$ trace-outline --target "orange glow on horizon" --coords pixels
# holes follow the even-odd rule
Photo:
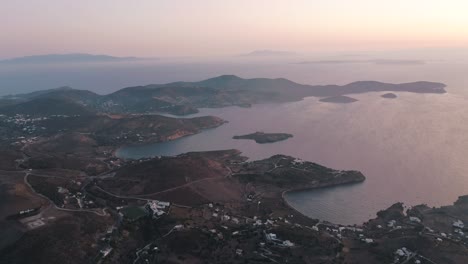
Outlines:
[[[34,54],[80,52],[138,56],[201,56],[238,54],[257,49],[272,49],[308,52],[343,50],[375,50],[438,47],[459,47],[468,46],[468,17],[465,13],[468,8],[468,1],[460,0],[441,1],[437,0],[387,1],[363,0],[348,1],[344,0],[315,1],[307,0],[282,1],[278,0],[196,1],[185,0],[173,1],[160,1],[144,0],[133,2],[117,0],[90,1],[52,0],[48,1],[32,0],[26,4],[21,1],[10,1],[1,5],[0,16],[4,21],[0,26],[0,37],[2,41],[0,57],[8,57]]]

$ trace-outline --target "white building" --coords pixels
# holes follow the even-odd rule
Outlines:
[[[458,220],[453,223],[453,227],[461,229],[465,228],[464,227],[464,223],[460,220]]]
[[[277,240],[277,238],[276,234],[272,233],[267,233],[266,235],[266,239],[270,241]]]

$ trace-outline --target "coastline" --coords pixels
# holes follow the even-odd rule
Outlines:
[[[126,160],[127,159],[133,159],[131,158],[124,157],[118,154],[122,148],[131,147],[139,147],[147,145],[152,145],[173,141],[178,140],[187,137],[191,136],[196,135],[205,131],[219,127],[229,122],[230,121],[222,120],[224,121],[220,124],[215,125],[202,128],[198,131],[191,133],[186,134],[175,137],[171,137],[166,140],[158,141],[153,141],[149,140],[144,142],[135,142],[112,146],[111,145],[112,149],[111,154],[113,157]],[[151,158],[149,157],[140,157],[143,158]]]
[[[320,186],[314,187],[310,187],[292,188],[281,192],[281,198],[285,205],[297,213],[309,219],[313,220],[317,220],[320,222],[327,222],[329,221],[316,218],[314,218],[303,213],[289,202],[286,196],[290,193],[298,192],[303,191],[312,191],[316,189],[338,187],[345,185],[359,184],[365,181],[365,179],[358,181],[351,181],[346,183],[334,184],[325,184]],[[359,226],[363,224],[355,224]],[[330,223],[332,224],[336,224],[337,223],[333,223],[329,222]]]

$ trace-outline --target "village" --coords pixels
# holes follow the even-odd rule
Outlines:
[[[444,263],[440,257],[455,248],[461,252],[465,252],[468,241],[465,228],[468,218],[461,210],[443,208],[437,209],[418,206],[405,209],[395,206],[380,212],[377,217],[361,225],[352,226],[338,225],[309,218],[296,211],[285,202],[283,195],[286,190],[330,186],[364,181],[364,176],[356,171],[335,170],[310,162],[283,155],[276,155],[266,160],[248,161],[235,150],[228,151],[185,154],[175,157],[151,157],[125,161],[115,156],[116,145],[109,147],[92,146],[69,154],[80,169],[96,162],[102,169],[88,171],[65,168],[45,167],[45,162],[30,163],[31,158],[42,158],[40,151],[50,145],[41,145],[44,139],[43,134],[48,130],[37,124],[50,119],[69,118],[65,116],[55,116],[40,118],[21,116],[10,117],[2,116],[1,120],[17,128],[18,134],[9,134],[9,142],[21,150],[15,159],[15,170],[24,173],[24,182],[35,193],[49,202],[39,207],[30,207],[17,212],[14,221],[26,231],[42,230],[55,225],[61,219],[71,217],[81,221],[86,218],[103,220],[95,226],[106,229],[97,233],[93,237],[98,239],[93,248],[99,250],[94,259],[96,263],[128,262],[133,263],[153,263],[171,260],[177,263],[207,259],[212,262],[255,263],[269,262],[278,263],[315,263],[323,261],[342,263],[371,263],[375,261],[398,264],[409,263]],[[217,183],[231,184],[240,190],[230,202],[216,195],[216,185],[200,198],[196,192],[205,185]],[[146,140],[145,134],[133,134],[132,130],[126,130],[121,138],[112,138],[108,140],[140,142]],[[180,179],[172,177],[165,188],[150,183],[159,177],[163,180],[166,175],[176,175]],[[192,178],[193,168],[204,169],[207,163],[212,167],[200,174],[200,178]],[[75,133],[78,140],[87,140],[86,135]],[[143,178],[127,177],[129,171]],[[181,160],[194,167],[181,167]],[[465,201],[454,208],[465,208]],[[133,189],[137,191],[129,195],[126,191]],[[33,153],[37,157],[30,157],[27,153]],[[91,159],[86,156],[90,153],[94,155]]]
[[[425,225],[421,218],[411,215],[412,208],[408,208],[409,215],[388,213],[396,208],[389,209],[378,217],[361,226],[347,226],[312,220],[306,224],[301,221],[296,222],[296,214],[273,217],[267,215],[247,216],[240,214],[238,207],[228,204],[210,203],[196,207],[188,207],[157,200],[149,200],[136,204],[129,203],[125,206],[108,207],[110,215],[117,215],[120,220],[108,228],[101,236],[99,244],[101,248],[100,255],[96,257],[97,263],[107,263],[115,250],[114,245],[125,230],[130,230],[142,225],[155,225],[161,234],[152,238],[150,242],[134,251],[133,263],[148,263],[171,257],[174,253],[170,247],[172,239],[188,236],[198,232],[202,233],[206,240],[186,242],[199,244],[199,249],[212,243],[215,251],[226,257],[232,257],[239,260],[244,259],[257,260],[262,259],[272,262],[279,263],[286,258],[293,258],[311,246],[309,239],[317,237],[333,246],[337,259],[346,259],[347,253],[358,252],[371,248],[378,249],[380,244],[399,237],[415,236],[430,239],[434,245],[440,248],[451,247],[455,244],[466,248],[468,241],[464,221],[458,219],[450,221],[450,226],[445,226],[441,231]],[[416,249],[410,242],[408,245],[400,244],[391,252],[392,264],[410,263],[440,263]],[[54,217],[47,214],[48,208],[35,208],[18,212],[17,220],[26,225],[29,230],[43,226],[49,221],[53,221]],[[79,193],[74,193],[63,187],[58,187],[56,193],[64,195],[64,201],[74,199],[75,208],[93,208],[94,201]],[[247,203],[256,204],[251,198],[246,198]],[[395,219],[388,218],[393,214]],[[228,247],[232,253],[226,252]]]
[[[42,123],[47,120],[51,120],[60,121],[66,118],[75,117],[78,116],[59,115],[37,116],[18,114],[10,116],[8,115],[0,114],[0,127],[3,127],[8,134],[1,134],[0,139],[9,141],[15,144],[26,143],[27,138],[26,137],[35,139],[35,137],[46,134],[47,130],[47,127],[44,127]]]
[[[416,216],[403,215],[396,219],[385,220],[379,217],[361,226],[347,226],[312,220],[309,224],[297,223],[294,214],[281,217],[256,216],[252,217],[236,214],[237,209],[229,205],[209,203],[202,206],[189,208],[158,201],[149,201],[138,214],[128,208],[118,208],[125,223],[133,225],[148,224],[143,218],[148,217],[153,219],[151,223],[157,226],[161,231],[159,236],[154,237],[152,241],[140,248],[135,253],[134,263],[144,263],[153,262],[158,259],[170,259],[173,252],[169,246],[172,239],[190,237],[194,233],[202,233],[206,239],[202,241],[186,242],[196,244],[200,252],[195,254],[203,254],[201,248],[216,245],[214,250],[227,258],[258,260],[262,259],[280,264],[285,259],[298,257],[302,251],[312,246],[306,238],[318,237],[322,240],[328,240],[329,245],[333,245],[337,259],[345,259],[350,251],[366,251],[379,246],[399,237],[411,236],[428,238],[434,246],[441,248],[450,248],[455,243],[460,246],[466,247],[468,238],[463,232],[465,228],[462,220],[456,220],[451,223],[450,232],[436,231],[424,225],[422,220]],[[390,253],[388,248],[382,249],[387,252],[386,259],[392,259],[393,264],[406,263],[442,263],[433,260],[425,254],[414,249],[413,243],[403,244],[399,243]],[[231,253],[225,252],[228,247]],[[172,219],[168,222],[166,218]]]

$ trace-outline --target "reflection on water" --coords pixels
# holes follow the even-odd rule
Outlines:
[[[364,183],[342,187],[292,193],[288,195],[288,200],[299,210],[312,217],[344,224],[360,223],[375,215],[378,210],[383,209],[395,202],[401,201],[411,205],[422,203],[433,205],[452,204],[459,195],[468,194],[468,122],[468,100],[463,96],[450,93],[443,95],[429,95],[405,93],[399,93],[397,99],[382,99],[379,93],[369,93],[355,96],[360,101],[350,104],[337,104],[321,103],[315,98],[307,98],[299,102],[276,105],[268,104],[245,108],[232,107],[221,109],[205,109],[197,115],[216,115],[230,122],[218,128],[206,131],[200,134],[161,144],[122,148],[119,154],[125,157],[138,157],[158,155],[173,155],[191,151],[197,151],[236,148],[252,159],[261,159],[280,153],[289,155],[312,161],[337,169],[354,169],[362,171],[368,178]],[[234,135],[250,133],[256,131],[292,133],[294,138],[272,144],[257,144],[252,141],[230,139]]]

